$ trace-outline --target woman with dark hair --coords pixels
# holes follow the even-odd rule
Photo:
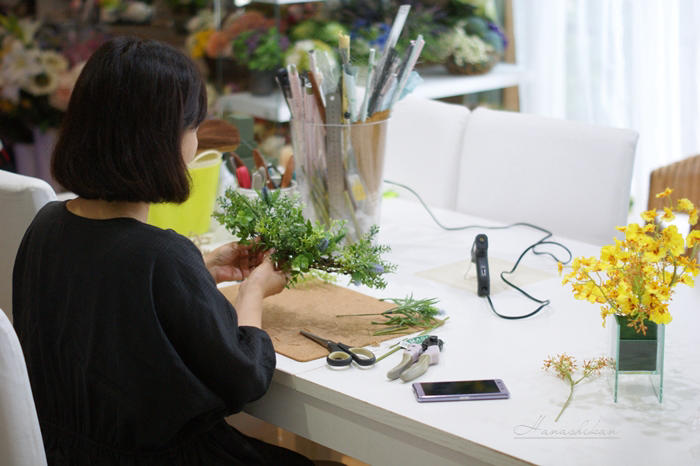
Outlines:
[[[274,267],[268,256],[232,242],[204,257],[185,236],[146,224],[149,202],[184,202],[190,191],[186,166],[197,149],[196,129],[206,115],[206,90],[194,64],[176,49],[156,42],[120,37],[106,43],[91,57],[75,85],[51,163],[56,180],[79,196],[71,201],[48,203],[38,214],[26,232],[18,252],[13,277],[14,324],[24,350],[49,464],[68,465],[153,465],[312,464],[305,457],[245,436],[224,422],[224,417],[240,411],[245,404],[262,396],[269,386],[275,365],[275,353],[268,335],[261,330],[262,298],[282,291],[288,278]],[[234,308],[216,288],[217,281],[243,280]]]

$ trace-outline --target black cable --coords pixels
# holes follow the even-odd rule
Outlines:
[[[455,227],[448,227],[442,224],[435,216],[430,208],[416,191],[409,187],[403,184],[385,179],[384,183],[395,185],[407,190],[415,196],[438,226],[447,231],[458,231],[470,229],[488,229],[495,230],[512,228],[518,226],[525,226],[542,232],[546,235],[525,249],[518,258],[510,271],[504,271],[500,273],[500,277],[505,283],[519,292],[531,300],[540,304],[540,306],[528,314],[520,316],[508,316],[500,314],[496,311],[489,295],[486,296],[488,302],[492,311],[498,316],[505,319],[514,320],[523,319],[535,315],[544,307],[551,303],[549,300],[541,300],[534,297],[519,287],[507,280],[504,275],[510,275],[514,274],[521,261],[527,252],[531,251],[536,255],[547,255],[556,261],[567,265],[573,257],[571,252],[564,244],[554,241],[546,241],[554,235],[548,230],[532,224],[524,222],[519,222],[504,226],[491,226],[471,225]],[[551,245],[560,247],[566,251],[569,257],[566,261],[561,261],[553,254],[547,251],[537,251],[536,247],[542,245]]]

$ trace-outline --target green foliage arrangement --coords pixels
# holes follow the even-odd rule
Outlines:
[[[295,284],[308,273],[313,270],[350,276],[352,283],[383,289],[386,285],[383,275],[394,271],[396,266],[383,260],[381,256],[391,249],[387,246],[374,244],[373,240],[378,232],[378,226],[373,226],[367,234],[354,243],[347,244],[343,242],[346,232],[343,221],[333,221],[328,228],[304,218],[300,201],[295,196],[283,196],[278,189],[270,193],[265,187],[254,200],[230,188],[219,201],[222,213],[213,214],[215,218],[244,244],[249,244],[254,241],[264,250],[273,249],[272,259],[280,269],[290,274],[290,286]]]
[[[338,315],[335,317],[370,316],[380,316],[386,319],[383,321],[373,321],[372,324],[377,325],[384,325],[385,328],[375,331],[374,335],[404,334],[413,332],[416,327],[421,328],[434,328],[444,322],[436,318],[440,311],[435,305],[439,300],[436,298],[416,299],[411,295],[405,298],[385,298],[380,300],[392,302],[397,306],[381,313],[361,314],[348,314]]]

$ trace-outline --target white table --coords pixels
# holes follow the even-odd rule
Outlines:
[[[527,291],[537,297],[550,299],[552,304],[535,316],[521,321],[507,321],[494,316],[485,300],[470,290],[462,290],[416,276],[417,272],[466,258],[478,229],[449,233],[438,228],[419,204],[398,199],[384,200],[380,240],[393,248],[388,258],[400,267],[385,290],[360,290],[377,297],[438,297],[450,320],[436,332],[445,342],[440,362],[416,381],[502,378],[511,392],[511,399],[417,404],[408,383],[387,380],[384,374],[400,360],[400,351],[368,369],[331,370],[322,359],[300,364],[279,354],[272,388],[263,398],[245,408],[249,414],[373,465],[524,464],[700,464],[700,352],[697,344],[700,333],[700,289],[679,286],[671,308],[674,320],[666,329],[665,401],[659,405],[646,375],[623,376],[618,403],[613,403],[610,377],[605,375],[577,385],[573,401],[557,424],[553,422],[568,394],[568,384],[541,369],[545,357],[566,351],[580,361],[607,353],[610,348],[611,328],[602,328],[597,306],[573,299],[570,289],[561,285],[553,260],[529,255],[522,265],[551,272],[553,277],[527,286]],[[511,230],[488,231],[490,256],[512,261],[542,234],[519,227]],[[505,291],[492,297],[500,313],[523,314],[536,306],[515,292]],[[436,211],[443,222],[450,225],[473,224],[479,220],[454,213]],[[564,239],[575,255],[596,255],[600,249]],[[382,355],[388,343],[374,351]]]

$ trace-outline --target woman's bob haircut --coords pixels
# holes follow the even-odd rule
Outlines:
[[[182,154],[182,138],[186,130],[197,128],[206,116],[207,108],[206,88],[198,70],[192,61],[173,47],[155,41],[119,36],[103,44],[89,59],[79,77],[71,96],[52,158],[52,171],[56,181],[82,198],[112,201],[145,202],[183,202],[189,197],[190,179]]]

